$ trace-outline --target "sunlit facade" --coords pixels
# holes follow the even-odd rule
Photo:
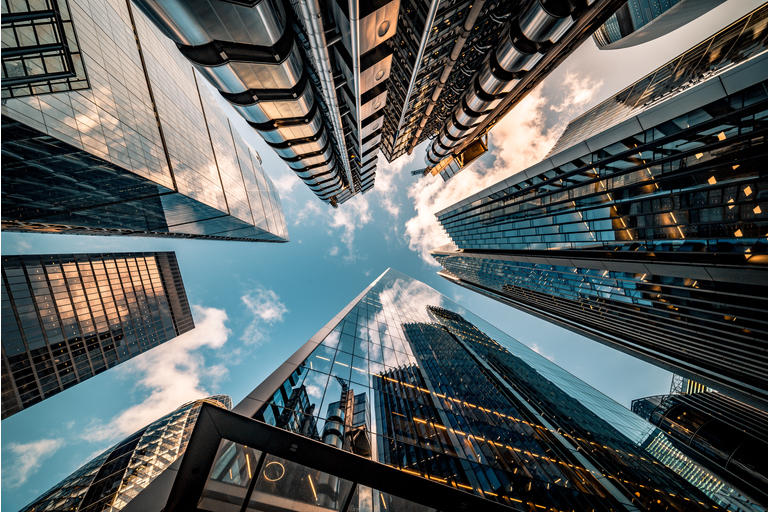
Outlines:
[[[22,49],[7,48],[4,34],[2,132],[2,226],[4,230],[51,233],[152,236],[275,242],[287,242],[287,233],[277,191],[262,168],[261,158],[234,122],[238,116],[160,31],[129,1],[46,0],[39,2],[3,2],[3,31],[21,40]],[[76,74],[65,77],[32,68],[32,62],[51,62],[47,53],[65,37],[69,41],[59,53]],[[19,74],[22,68],[43,82],[14,82],[6,72]],[[7,60],[23,54],[25,61],[11,69]],[[6,31],[6,21],[17,23]]]
[[[764,136],[768,99],[768,53],[766,49],[768,6],[764,5],[571,122],[547,159],[436,214],[455,246],[433,250],[446,279],[538,316],[761,407],[768,407],[768,351],[766,237],[768,226],[764,164],[768,156]]]
[[[667,442],[674,444],[681,452],[713,473],[722,476],[739,489],[745,501],[768,503],[768,413],[742,403],[720,393],[709,391],[692,391],[651,396],[632,401],[632,411],[657,426],[668,436]]]
[[[666,510],[714,509],[727,503],[728,493],[707,497],[643,450],[640,445],[659,431],[626,409],[427,286],[393,270],[387,270],[233,410],[311,440],[328,444],[368,459],[372,466],[386,465],[402,473],[440,484],[443,489],[471,494],[485,502],[489,510],[526,510],[538,507],[561,510],[661,509]],[[246,452],[252,468],[260,456],[223,440],[197,503],[200,510],[223,510],[220,500],[249,504],[247,509],[260,510],[287,498],[336,510],[395,510],[388,494],[369,488],[366,497],[350,496],[339,478],[313,474],[305,466],[287,494],[257,492],[280,472],[292,477],[289,467],[265,470],[253,490],[253,473],[242,471],[234,478],[226,468],[243,467]],[[431,496],[426,495],[406,510],[429,510]],[[312,455],[298,452],[293,462],[311,466]],[[298,503],[290,509],[303,510]]]
[[[670,33],[697,18],[726,0],[627,0],[608,20],[595,31],[593,38],[598,48],[606,50],[624,48],[641,44]]]
[[[171,252],[136,253],[2,256],[2,414],[5,418],[194,328],[193,320],[175,254]]]
[[[185,404],[116,444],[78,469],[32,503],[23,508],[21,512],[117,512],[123,510],[133,499],[178,458],[184,454],[203,403],[229,410],[232,406],[231,399],[225,395],[216,395]]]
[[[375,2],[339,1],[284,2],[279,0],[243,1],[215,0],[133,0],[136,4],[194,66],[244,118],[250,125],[318,198],[334,207],[373,187],[381,138],[380,113],[386,103],[391,59],[387,46],[397,29],[399,0],[383,0]]]

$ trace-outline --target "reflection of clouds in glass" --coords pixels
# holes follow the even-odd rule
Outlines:
[[[336,329],[327,335],[322,344],[334,348],[338,347],[340,334]]]
[[[310,397],[318,398],[318,399],[322,398],[322,395],[323,391],[319,386],[312,384],[310,384],[305,386],[307,393]]]

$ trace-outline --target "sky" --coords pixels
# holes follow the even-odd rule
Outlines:
[[[2,421],[2,509],[18,510],[109,446],[187,401],[212,394],[227,393],[236,404],[314,334],[386,268],[391,267],[419,279],[527,345],[628,408],[632,399],[669,391],[670,373],[448,282],[435,274],[439,268],[428,252],[450,241],[434,219],[434,213],[539,161],[549,151],[567,122],[760,4],[752,0],[731,0],[673,33],[638,47],[600,52],[589,39],[503,119],[490,134],[491,151],[447,183],[438,177],[413,177],[409,171],[424,167],[425,144],[390,165],[380,155],[374,190],[353,198],[335,210],[318,200],[256,134],[242,126],[264,161],[264,168],[279,190],[291,242],[283,244],[128,237],[111,237],[2,233],[2,254],[144,251],[175,250],[197,328]]]

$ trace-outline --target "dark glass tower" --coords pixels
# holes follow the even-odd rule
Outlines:
[[[117,512],[122,510],[166,469],[184,454],[203,403],[210,404],[218,408],[231,409],[232,403],[228,396],[217,395],[185,404],[116,444],[78,469],[30,504],[23,508],[21,512],[58,512],[62,511],[93,512]]]
[[[590,337],[761,407],[768,407],[768,267],[766,177],[765,115],[768,110],[768,55],[766,45],[768,7],[764,5],[573,121],[547,159],[436,214],[457,247],[436,250],[433,254],[444,268],[440,275],[456,283]]]
[[[237,128],[238,116],[160,31],[129,1],[91,3],[85,0],[43,0],[32,2],[3,1],[2,229],[17,231],[80,234],[153,236],[272,242],[287,242],[287,234],[279,197],[245,131]]]
[[[194,328],[193,321],[175,254],[171,252],[140,253],[2,256],[2,418],[17,412]]]
[[[624,48],[637,45],[665,35],[690,22],[725,1],[723,0],[628,0],[592,35],[599,49],[613,49]]]
[[[523,510],[713,510],[741,502],[741,496],[725,482],[693,463],[693,467],[721,485],[711,486],[690,483],[643,448],[650,438],[667,439],[662,432],[572,375],[422,283],[388,269],[238,405],[232,413],[209,411],[207,423],[198,425],[174,481],[149,493],[158,509],[219,511],[242,506],[249,510],[302,510],[314,507],[340,511]],[[671,444],[659,453],[676,461],[683,455]]]
[[[764,504],[768,502],[768,414],[722,394],[711,391],[700,391],[646,397],[632,401],[632,411],[657,426],[666,433],[670,441],[684,453],[704,467],[727,480],[747,495]]]

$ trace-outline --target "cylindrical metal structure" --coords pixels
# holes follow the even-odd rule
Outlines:
[[[558,40],[574,22],[570,16],[573,10],[572,4],[565,0],[535,0],[516,18],[510,22],[496,50],[490,53],[472,81],[470,86],[429,147],[426,158],[428,165],[435,165],[450,154],[452,149],[457,146],[470,134],[516,85],[521,75],[531,70],[539,61],[550,45]]]

